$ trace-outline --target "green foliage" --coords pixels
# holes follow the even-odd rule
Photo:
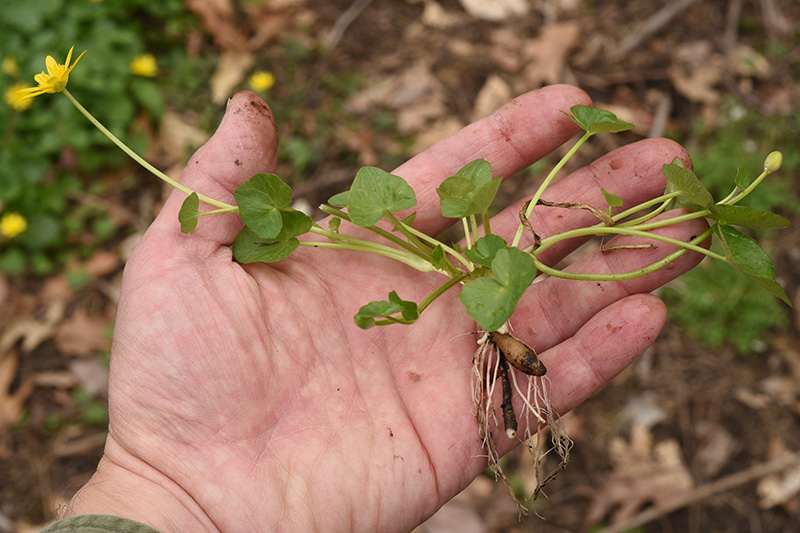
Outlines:
[[[756,188],[748,197],[749,209],[743,211],[742,206],[714,206],[713,216],[723,224],[732,224],[752,228],[752,235],[758,239],[769,235],[768,230],[784,226],[789,220],[769,211],[777,211],[783,215],[794,216],[800,213],[800,201],[796,192],[796,177],[800,168],[800,152],[787,149],[795,144],[800,131],[800,115],[766,117],[729,99],[721,108],[722,123],[714,130],[701,120],[695,123],[693,134],[696,139],[688,141],[695,173],[702,178],[704,186],[716,197],[722,197],[730,191],[732,179],[740,189],[745,189],[752,183],[764,165],[764,153],[775,148],[785,148],[781,171],[766,178],[768,185]],[[684,329],[714,348],[731,344],[741,353],[749,353],[755,341],[765,339],[768,332],[788,325],[786,311],[776,299],[760,288],[758,283],[741,282],[736,270],[715,262],[693,270],[682,277],[680,282],[672,285],[666,293],[671,315]],[[768,290],[777,288],[768,277],[766,282]],[[783,300],[784,294],[781,288],[776,295]],[[757,258],[762,253],[754,250]]]
[[[127,67],[134,57],[145,52],[159,53],[182,45],[186,28],[193,23],[186,15],[181,0],[154,2],[142,0],[122,0],[111,2],[74,2],[67,0],[41,0],[34,2],[0,1],[0,59],[5,59],[6,70],[0,74],[0,93],[5,95],[17,82],[34,86],[33,75],[45,70],[45,56],[51,55],[62,64],[71,45],[76,45],[73,58],[85,50],[89,50],[69,77],[69,90],[80,100],[91,103],[93,114],[120,137],[139,151],[146,151],[144,140],[131,127],[137,115],[143,111],[157,118],[164,110],[162,91],[154,80],[134,76]],[[126,158],[110,145],[109,141],[77,112],[62,94],[45,94],[35,98],[27,109],[18,112],[5,102],[0,103],[0,212],[18,212],[27,219],[29,226],[26,232],[8,241],[0,240],[0,270],[9,273],[48,274],[62,266],[68,257],[81,249],[76,243],[93,246],[114,235],[117,229],[104,211],[75,203],[80,191],[88,189],[91,179],[101,172],[128,165]],[[86,241],[89,234],[95,242]]]
[[[769,331],[789,326],[790,322],[786,307],[776,298],[764,290],[756,283],[744,280],[737,270],[719,262],[705,262],[664,289],[663,297],[668,306],[671,319],[680,324],[681,328],[713,350],[732,345],[740,354],[751,354],[759,343],[765,341]]]

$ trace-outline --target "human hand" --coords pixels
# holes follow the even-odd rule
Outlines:
[[[279,263],[243,265],[233,262],[230,247],[241,226],[235,214],[203,218],[194,234],[181,234],[176,216],[185,195],[174,192],[126,265],[112,352],[109,402],[110,428],[105,452],[94,478],[74,498],[69,514],[102,513],[129,517],[165,531],[266,531],[270,530],[403,531],[412,529],[470,483],[487,465],[472,408],[470,374],[475,347],[474,324],[451,293],[439,298],[414,325],[359,330],[350,318],[365,303],[396,288],[404,299],[419,300],[442,280],[381,258],[355,252],[303,248]],[[664,304],[649,292],[697,264],[699,257],[688,253],[665,269],[631,281],[603,283],[548,279],[531,287],[511,319],[519,335],[538,351],[552,384],[552,405],[563,415],[628,365],[655,339],[665,320]],[[415,228],[435,235],[453,221],[441,218],[435,187],[471,159],[487,158],[495,175],[510,176],[555,149],[578,130],[561,111],[590,101],[575,87],[556,86],[523,95],[493,114],[431,148],[394,171],[414,186],[418,201]],[[217,133],[188,163],[182,183],[213,197],[232,202],[232,191],[254,173],[274,170],[278,134],[269,108],[253,93],[239,93],[231,100]],[[632,206],[664,192],[661,166],[677,156],[689,163],[681,147],[666,140],[648,140],[621,148],[549,188],[547,200],[602,204],[601,185]],[[635,270],[673,251],[671,246],[588,256],[572,267],[577,270],[608,272]],[[530,223],[542,236],[586,224],[585,214],[536,209]],[[493,232],[508,236],[517,229],[519,205],[513,205],[492,219]],[[704,231],[703,222],[695,221],[660,231],[683,241]],[[541,254],[540,259],[553,265],[571,250],[564,243]],[[496,443],[502,455],[518,442],[503,438]]]

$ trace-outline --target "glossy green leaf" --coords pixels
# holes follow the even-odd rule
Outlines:
[[[357,326],[363,329],[367,329],[377,325],[384,325],[393,323],[408,324],[412,324],[418,319],[419,315],[417,304],[414,302],[402,300],[394,290],[389,295],[388,301],[374,301],[361,307],[358,312],[353,318]]]
[[[501,183],[501,179],[492,179],[490,164],[486,160],[478,159],[467,164],[454,175],[443,181],[437,191],[441,201],[441,208],[443,216],[450,218],[461,218],[471,215],[486,213],[494,199]]]
[[[566,114],[586,132],[591,134],[620,132],[632,129],[634,125],[620,119],[614,114],[608,111],[586,106],[577,105],[570,108],[571,114]]]
[[[180,223],[182,233],[193,233],[197,226],[199,214],[199,198],[196,192],[192,192],[184,201],[179,212],[178,218]]]
[[[715,234],[723,247],[728,263],[754,280],[766,289],[789,305],[792,305],[784,289],[776,282],[774,268],[770,258],[755,240],[732,227],[716,224],[713,228]]]
[[[255,175],[234,191],[234,195],[240,211],[240,215],[244,224],[262,239],[275,239],[282,228],[282,218],[279,210],[291,206],[291,188],[274,174],[261,174]]]
[[[670,194],[674,192],[679,192],[680,194],[677,198],[679,204],[686,209],[690,211],[695,211],[707,208],[709,205],[715,203],[713,197],[692,171],[684,167],[680,160],[677,157],[671,164],[665,164],[662,168],[662,173],[667,177],[666,194]]]
[[[717,220],[723,225],[735,225],[755,229],[780,229],[790,226],[790,221],[781,215],[765,211],[756,210],[745,206],[733,205],[720,205],[710,204],[709,209],[711,213],[710,217]]]
[[[245,226],[237,237],[232,246],[233,255],[235,260],[240,263],[245,264],[257,262],[273,262],[281,260],[289,256],[299,245],[299,240],[296,238],[288,238],[287,240],[275,242],[262,239],[249,228]]]
[[[535,277],[536,269],[532,257],[516,248],[504,248],[496,252],[495,257],[491,264],[491,270],[494,277],[484,277],[467,282],[462,289],[459,298],[466,308],[469,315],[484,329],[488,331],[494,331],[501,327],[510,317],[523,294]]]
[[[467,258],[474,263],[484,266],[490,266],[497,252],[502,249],[507,248],[506,242],[501,237],[491,234],[478,239],[471,248],[467,249],[464,253]]]
[[[383,218],[386,211],[394,212],[413,207],[416,203],[416,198],[413,190],[401,177],[393,175],[375,167],[363,167],[358,172],[351,187],[347,200],[347,210],[353,224],[364,227],[373,225]]]

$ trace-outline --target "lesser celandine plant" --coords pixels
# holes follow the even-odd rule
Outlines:
[[[363,329],[393,324],[413,324],[433,301],[451,289],[460,290],[459,299],[482,331],[473,362],[473,390],[480,434],[496,474],[511,486],[500,468],[491,429],[500,422],[493,399],[498,381],[502,390],[501,412],[507,438],[517,438],[517,418],[510,403],[514,388],[523,399],[524,436],[538,466],[545,446],[531,442],[535,428],[550,424],[551,446],[562,459],[555,471],[538,479],[539,489],[567,465],[571,444],[550,404],[546,370],[532,349],[511,334],[508,322],[521,297],[539,274],[576,280],[615,281],[639,277],[664,267],[690,250],[731,265],[791,306],[790,300],[776,280],[772,262],[757,242],[736,228],[777,229],[787,227],[790,221],[779,215],[746,207],[740,204],[771,173],[781,168],[782,154],[774,151],[765,158],[763,171],[754,178],[741,171],[734,177],[730,193],[717,201],[693,173],[677,160],[662,166],[667,185],[662,195],[635,206],[625,206],[613,192],[601,190],[606,205],[594,206],[576,202],[552,203],[543,197],[560,170],[588,140],[596,134],[621,132],[634,127],[607,111],[579,105],[564,111],[584,132],[543,181],[531,199],[521,208],[519,227],[510,242],[491,231],[489,212],[502,180],[493,176],[489,162],[480,159],[471,162],[438,186],[442,216],[459,220],[465,236],[461,244],[445,243],[414,228],[414,214],[400,218],[396,213],[413,209],[417,202],[413,188],[402,178],[371,166],[359,170],[349,190],[334,196],[320,208],[328,217],[324,226],[292,207],[292,188],[275,174],[256,174],[234,192],[236,205],[210,198],[171,179],[141,158],[98,122],[66,89],[69,76],[83,54],[71,64],[72,48],[63,65],[47,56],[47,71],[34,77],[39,86],[21,90],[20,95],[28,98],[47,93],[63,92],[76,108],[128,155],[161,179],[188,195],[178,216],[182,232],[192,233],[201,217],[221,213],[238,213],[244,225],[232,248],[234,259],[241,263],[274,262],[286,258],[300,246],[363,251],[399,261],[423,273],[444,278],[441,284],[420,302],[406,300],[394,290],[385,299],[365,304],[354,317],[355,324]],[[603,253],[617,253],[623,248],[657,247],[662,242],[677,247],[676,251],[648,266],[617,274],[569,272],[542,263],[540,253],[565,239],[627,235],[648,239],[650,244],[627,246],[601,245]],[[586,210],[596,216],[596,224],[551,235],[540,235],[529,221],[534,210],[550,208]],[[708,219],[710,228],[686,242],[651,232],[656,229],[698,218]],[[374,234],[374,241],[354,237],[342,230],[349,225],[361,227]],[[668,218],[656,217],[677,205],[685,209]],[[717,243],[712,251],[700,245],[713,235]],[[522,247],[523,233],[530,232],[534,244]],[[527,381],[521,382],[513,368],[523,371]],[[303,235],[320,235],[326,239],[304,240]],[[213,207],[201,212],[201,202]]]

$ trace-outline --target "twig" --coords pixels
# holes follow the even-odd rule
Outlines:
[[[758,464],[710,483],[698,487],[682,495],[666,505],[648,509],[626,521],[608,526],[605,533],[621,533],[641,526],[688,505],[695,504],[717,494],[724,492],[766,476],[780,472],[795,464],[800,464],[800,453],[793,453],[766,463]]]
[[[669,23],[673,18],[692,5],[697,0],[677,0],[664,6],[648,18],[641,27],[632,32],[619,43],[616,51],[619,56],[625,56],[652,35],[656,33]]]
[[[325,39],[325,46],[329,52],[337,46],[347,29],[361,13],[373,0],[355,0],[340,16],[334,24]]]

